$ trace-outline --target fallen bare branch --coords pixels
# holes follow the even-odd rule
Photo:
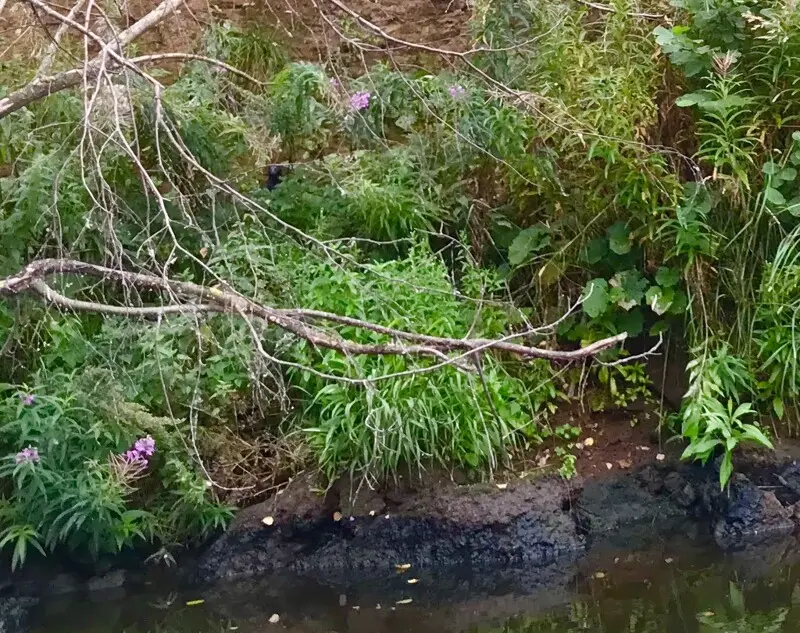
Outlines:
[[[545,349],[511,342],[507,339],[525,336],[529,332],[517,333],[503,339],[459,339],[440,337],[399,330],[356,319],[328,313],[285,310],[259,304],[229,289],[209,288],[198,284],[168,279],[152,275],[115,269],[70,259],[41,259],[33,262],[18,273],[0,281],[0,296],[27,292],[37,295],[49,303],[65,309],[94,312],[126,317],[157,316],[178,313],[216,312],[257,318],[284,330],[318,348],[329,349],[348,355],[393,355],[430,357],[454,363],[467,355],[476,355],[485,350],[512,354],[524,360],[538,358],[568,362],[591,357],[624,341],[626,337],[624,333],[598,341],[579,349],[566,351]],[[121,306],[71,299],[54,291],[45,281],[48,277],[67,274],[80,275],[115,281],[129,287],[165,293],[170,297],[171,304],[151,307]],[[345,323],[351,326],[388,335],[394,342],[365,344],[332,335],[305,320],[312,316]],[[452,358],[446,355],[460,351],[460,358]],[[187,303],[175,303],[179,299]]]
[[[83,81],[90,81],[96,78],[105,65],[105,51],[109,53],[117,62],[121,62],[118,52],[157,24],[178,7],[184,0],[164,0],[154,9],[121,33],[111,42],[105,42],[95,34],[89,32],[75,20],[54,10],[41,0],[25,0],[33,7],[61,21],[62,25],[66,25],[92,38],[103,46],[103,50],[92,60],[77,68],[62,72],[50,77],[40,76],[21,88],[0,99],[0,119],[34,102],[52,94],[78,85]]]

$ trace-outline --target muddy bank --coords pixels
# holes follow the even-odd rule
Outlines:
[[[242,512],[227,531],[202,554],[193,574],[193,581],[204,584],[259,576],[280,570],[336,579],[358,570],[360,574],[380,574],[406,563],[417,569],[510,567],[545,568],[557,560],[562,567],[592,548],[620,546],[632,550],[648,547],[658,539],[678,533],[711,539],[722,550],[736,550],[788,537],[800,523],[800,466],[784,457],[773,459],[752,455],[741,458],[729,490],[721,493],[713,464],[706,468],[672,462],[647,464],[631,471],[582,482],[569,482],[553,477],[496,484],[458,485],[446,479],[406,484],[382,491],[354,490],[345,485],[332,488],[325,497],[314,492],[310,480],[298,479],[280,494]]]

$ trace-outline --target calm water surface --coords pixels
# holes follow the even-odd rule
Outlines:
[[[551,632],[592,631],[608,633],[660,632],[669,633],[725,631],[731,633],[800,632],[800,545],[793,541],[724,557],[714,552],[713,548],[667,542],[643,552],[633,554],[606,548],[575,563],[564,562],[542,570],[451,571],[437,574],[414,570],[368,577],[344,576],[323,580],[281,575],[203,590],[175,591],[154,588],[140,595],[116,596],[112,594],[43,603],[36,613],[35,633],[218,633],[231,632],[366,633]]]

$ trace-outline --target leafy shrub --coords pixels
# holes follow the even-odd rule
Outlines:
[[[170,544],[201,538],[225,525],[232,511],[214,501],[204,481],[192,466],[193,456],[185,443],[186,431],[176,420],[154,417],[138,406],[125,401],[104,373],[89,369],[86,373],[51,378],[51,383],[24,390],[8,385],[3,386],[0,402],[0,451],[5,455],[0,466],[0,478],[3,482],[2,512],[3,526],[0,543],[13,548],[13,565],[22,565],[29,550],[52,551],[62,546],[81,553],[100,554],[154,542]],[[138,440],[152,436],[156,452],[129,454]]]
[[[355,385],[334,380],[325,382],[311,372],[293,371],[293,379],[305,395],[304,419],[308,425],[309,442],[327,476],[333,477],[344,470],[380,477],[391,476],[403,467],[419,468],[429,463],[469,467],[495,467],[521,439],[538,441],[542,417],[553,405],[557,394],[548,364],[535,362],[517,370],[487,355],[481,359],[481,373],[466,374],[450,366],[428,371],[439,362],[435,359],[415,361],[401,356],[363,356],[349,359],[334,352],[317,352],[305,344],[299,344],[295,358],[317,371],[348,379],[374,381]],[[307,266],[296,283],[299,302],[311,308],[338,312],[387,326],[447,337],[502,335],[511,315],[489,304],[481,304],[478,293],[471,299],[455,299],[445,266],[422,245],[415,245],[404,259],[369,265],[363,274],[338,270],[325,263]],[[466,267],[464,284],[474,291],[496,289],[496,282],[479,270]],[[381,343],[383,335],[344,331],[360,343]]]

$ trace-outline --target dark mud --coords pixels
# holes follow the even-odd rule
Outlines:
[[[544,569],[556,561],[563,567],[590,548],[623,547],[632,550],[644,548],[668,535],[687,534],[710,539],[722,550],[735,550],[784,538],[795,532],[800,518],[800,468],[794,463],[769,463],[759,456],[744,459],[728,490],[721,492],[715,469],[676,463],[653,463],[631,472],[575,484],[553,477],[504,484],[458,485],[449,480],[427,481],[381,491],[354,492],[349,486],[335,487],[323,497],[312,492],[311,481],[295,480],[283,493],[241,512],[228,531],[202,554],[194,572],[194,581],[205,584],[258,576],[277,571],[288,571],[337,580],[356,569],[361,574],[383,574],[401,564],[411,564],[415,569],[513,567]]]

